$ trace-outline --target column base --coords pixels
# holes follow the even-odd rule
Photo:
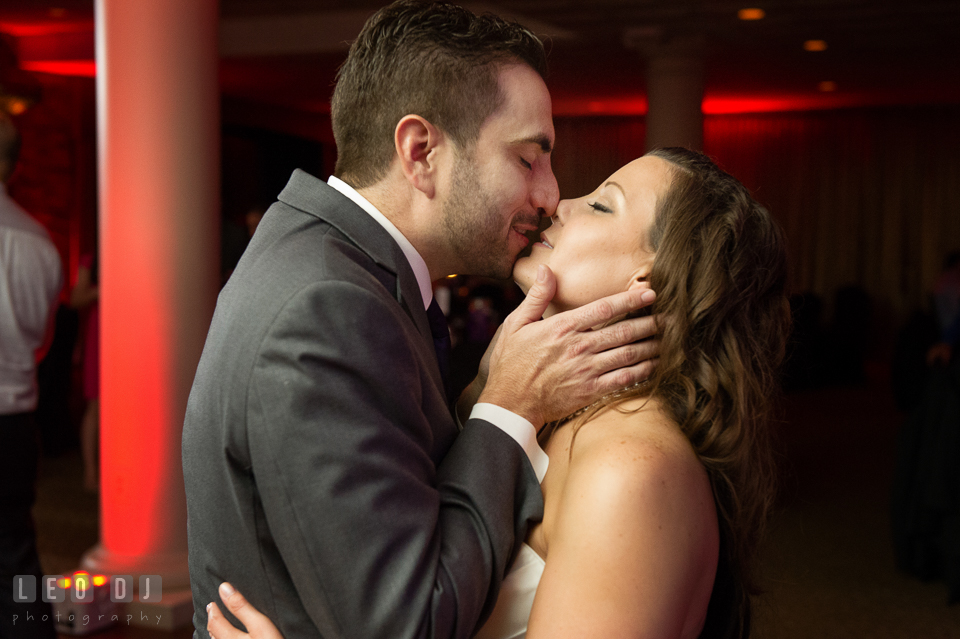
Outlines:
[[[166,592],[184,588],[189,589],[190,584],[187,551],[133,556],[114,553],[98,544],[85,552],[81,559],[80,567],[88,572],[109,575],[125,574],[134,575],[135,582],[140,575],[160,575],[162,579],[163,595],[166,599]]]

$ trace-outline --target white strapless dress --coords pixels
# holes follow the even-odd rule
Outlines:
[[[492,614],[480,630],[474,639],[523,639],[526,635],[527,626],[535,594],[545,567],[544,560],[528,545],[523,543],[503,582]]]

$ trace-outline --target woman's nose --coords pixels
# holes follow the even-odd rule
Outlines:
[[[571,200],[560,200],[553,215],[551,217],[551,223],[563,225],[569,215]]]

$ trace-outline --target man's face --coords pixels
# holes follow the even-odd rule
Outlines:
[[[527,65],[514,65],[500,69],[499,83],[506,99],[500,108],[483,123],[477,140],[470,149],[457,152],[447,194],[443,202],[442,226],[457,265],[457,272],[500,278],[508,278],[519,253],[529,242],[524,232],[538,229],[540,215],[554,213],[558,199],[558,187],[550,165],[550,155],[554,142],[550,95],[540,76]]]

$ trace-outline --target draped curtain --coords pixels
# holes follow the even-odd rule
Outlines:
[[[815,292],[829,305],[835,291],[847,285],[861,286],[873,300],[874,328],[882,343],[889,344],[894,330],[913,309],[924,306],[947,252],[960,246],[960,106],[705,116],[704,150],[725,169],[740,179],[781,223],[787,236],[793,290]],[[557,118],[557,148],[554,165],[564,198],[588,193],[619,166],[643,153],[643,118]]]

